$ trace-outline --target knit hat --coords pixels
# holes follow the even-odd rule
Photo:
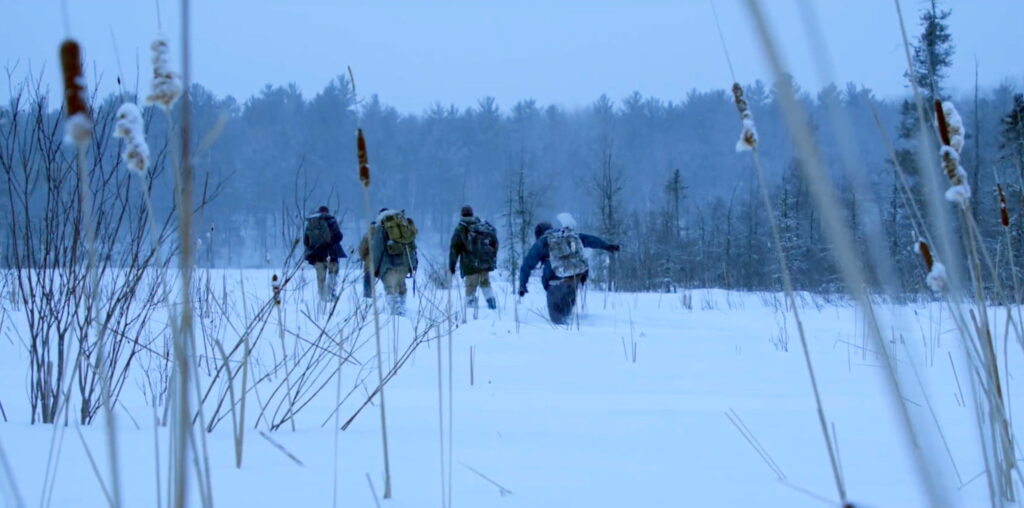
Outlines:
[[[473,208],[469,205],[464,205],[461,209],[461,216],[464,217],[472,217],[474,214]]]
[[[549,230],[553,229],[553,225],[549,222],[546,221],[539,223],[535,226],[534,234],[535,232],[535,238],[539,239],[541,237]]]

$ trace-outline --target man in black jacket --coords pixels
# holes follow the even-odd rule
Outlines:
[[[328,206],[320,206],[317,211],[306,218],[306,227],[303,239],[305,250],[305,260],[316,268],[318,292],[322,301],[331,301],[336,298],[335,289],[339,267],[338,260],[347,257],[341,245],[343,237],[336,219],[329,212]]]

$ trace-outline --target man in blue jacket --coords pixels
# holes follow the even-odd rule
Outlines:
[[[527,292],[527,283],[533,269],[539,264],[543,264],[542,285],[546,292],[549,315],[553,324],[565,324],[575,305],[578,285],[585,283],[588,275],[588,269],[582,248],[601,249],[610,252],[619,252],[620,246],[595,236],[576,232],[576,222],[569,213],[561,213],[558,218],[561,228],[555,229],[550,222],[541,222],[535,228],[535,243],[524,258],[520,271],[518,295],[522,298]]]

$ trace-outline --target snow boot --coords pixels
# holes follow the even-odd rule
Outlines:
[[[496,298],[492,297],[490,297],[486,299],[487,307],[491,310],[496,310],[497,307]]]
[[[396,294],[387,294],[387,299],[390,314],[396,316],[402,316],[406,315],[405,300],[404,296]]]

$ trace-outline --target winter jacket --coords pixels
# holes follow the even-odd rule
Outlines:
[[[478,273],[490,271],[488,267],[480,266],[483,264],[477,260],[476,253],[470,252],[465,242],[468,229],[473,225],[480,223],[481,221],[478,217],[473,216],[469,217],[462,217],[453,234],[450,242],[449,263],[449,272],[454,273],[457,262],[459,264],[461,276],[464,277]],[[496,238],[493,240],[495,252],[498,248],[498,243]]]
[[[389,212],[382,212],[372,226],[372,241],[369,246],[368,251],[373,257],[374,276],[378,277],[390,270],[395,269],[410,273],[415,272],[418,266],[418,259],[415,245],[406,252],[398,254],[391,254],[386,248],[388,241],[387,233],[383,227],[377,227],[376,224],[383,224],[382,217]]]
[[[551,281],[561,279],[554,272],[551,266],[548,242],[548,235],[543,235],[535,242],[524,258],[521,266],[519,279],[520,289],[525,289],[532,270],[539,264],[543,262],[542,285],[546,292],[549,288]],[[586,234],[578,233],[584,247],[612,251],[611,244],[598,237]],[[584,272],[581,277],[585,280],[588,272]]]
[[[326,217],[331,235],[331,240],[330,244],[311,247],[308,235],[303,234],[303,244],[305,248],[305,260],[311,264],[327,261],[329,257],[334,262],[347,257],[341,245],[343,235],[335,217],[329,214],[317,213],[307,217],[307,220],[320,216]]]

